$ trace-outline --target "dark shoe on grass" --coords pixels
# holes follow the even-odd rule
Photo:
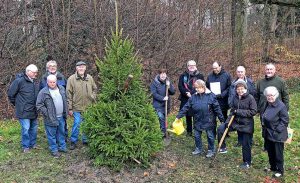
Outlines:
[[[74,150],[76,147],[76,143],[73,142],[72,141],[69,149],[72,150]]]
[[[249,164],[246,162],[245,162],[239,166],[241,167],[239,168],[244,169],[249,169],[250,168],[250,164]]]
[[[60,156],[59,152],[53,152],[52,155],[54,158],[59,158]]]

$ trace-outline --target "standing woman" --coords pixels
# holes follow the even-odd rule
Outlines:
[[[275,177],[279,177],[283,176],[284,170],[284,158],[283,154],[284,148],[284,143],[287,139],[288,135],[287,129],[289,121],[288,111],[286,105],[278,98],[279,94],[277,88],[273,86],[269,86],[264,90],[264,94],[267,99],[267,105],[264,112],[262,117],[263,137],[264,137],[269,158],[270,169],[265,169],[275,172],[274,175]]]
[[[163,134],[163,137],[166,137],[166,121],[165,106],[167,100],[167,108],[168,113],[169,113],[171,101],[170,100],[169,95],[174,95],[175,93],[175,89],[173,85],[170,81],[166,74],[167,70],[165,69],[160,69],[158,74],[154,79],[150,86],[151,93],[153,97],[153,107],[154,107],[159,118],[160,126],[160,128]],[[169,88],[168,91],[168,96],[166,96],[166,90],[167,86]]]
[[[193,155],[202,154],[203,150],[201,135],[203,131],[206,131],[207,138],[208,144],[208,151],[206,157],[209,158],[213,156],[215,152],[214,145],[215,137],[214,133],[216,126],[213,120],[216,114],[221,122],[225,121],[220,107],[215,95],[208,89],[206,87],[206,83],[202,80],[196,80],[194,86],[197,92],[190,97],[188,101],[180,111],[176,117],[176,121],[177,120],[185,116],[188,111],[190,110],[193,112],[195,121],[194,122],[195,143],[196,147],[192,153]]]

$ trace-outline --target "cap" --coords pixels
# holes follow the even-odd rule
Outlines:
[[[82,61],[80,61],[76,63],[76,66],[86,65],[86,63]]]
[[[238,84],[242,84],[245,88],[246,89],[247,89],[247,85],[245,81],[241,79],[239,79],[234,83],[235,87],[236,88]]]

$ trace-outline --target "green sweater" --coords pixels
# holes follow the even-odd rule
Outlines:
[[[286,106],[288,110],[289,106],[289,96],[287,88],[284,80],[280,77],[275,75],[276,76],[274,76],[270,78],[266,78],[259,80],[256,85],[257,91],[257,98],[258,110],[259,112],[263,112],[265,110],[267,102],[267,98],[265,97],[263,91],[264,93],[265,88],[272,86],[276,87],[279,93],[278,99],[279,98]]]

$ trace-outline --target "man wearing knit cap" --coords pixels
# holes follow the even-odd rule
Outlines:
[[[180,92],[179,99],[181,101],[180,108],[181,110],[185,104],[186,104],[188,100],[196,91],[194,87],[194,85],[195,81],[199,79],[204,80],[204,76],[197,70],[196,62],[193,60],[189,60],[187,63],[187,70],[182,74],[181,75],[179,79],[178,86]],[[186,115],[187,133],[188,136],[192,136],[193,126],[192,115],[193,117],[192,111],[188,111]]]

